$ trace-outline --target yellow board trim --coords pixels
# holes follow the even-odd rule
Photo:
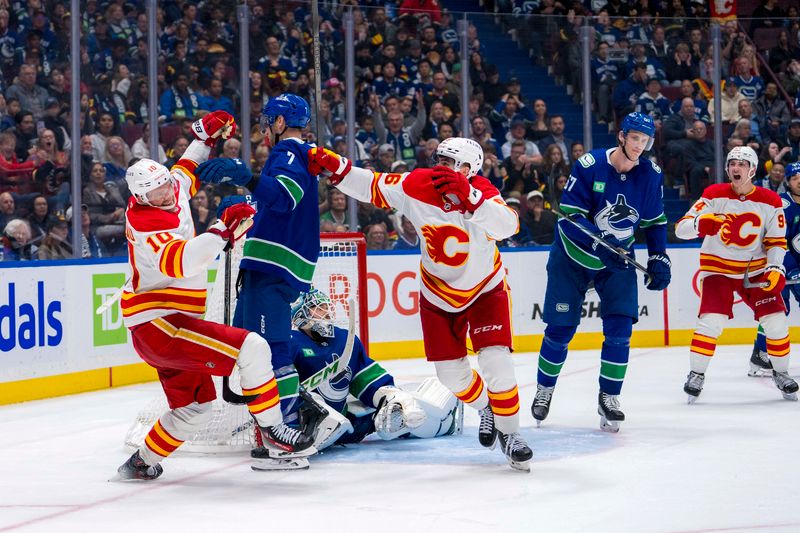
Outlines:
[[[17,381],[0,383],[0,405],[5,405],[72,394],[153,381],[157,381],[157,375],[154,369],[143,363],[133,364]],[[424,356],[423,342],[419,340],[370,344],[370,356],[376,360],[419,358]],[[755,337],[755,328],[727,328],[717,341],[718,346],[735,344],[751,345]],[[664,333],[661,329],[650,331],[634,331],[631,340],[631,347],[636,348],[664,347]],[[600,349],[603,337],[601,332],[578,333],[568,347],[573,350],[590,349]],[[521,352],[539,352],[543,335],[523,335],[514,337],[514,350]],[[690,346],[694,330],[673,330],[669,332],[670,346]],[[800,327],[790,327],[790,337],[797,339],[800,334]]]

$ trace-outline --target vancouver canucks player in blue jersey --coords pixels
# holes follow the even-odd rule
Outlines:
[[[198,179],[214,183],[228,181],[247,187],[257,201],[258,212],[248,238],[245,243],[240,268],[241,288],[233,324],[258,333],[268,341],[272,355],[272,363],[277,379],[284,421],[288,424],[297,425],[299,380],[290,355],[291,305],[301,292],[309,288],[319,254],[318,178],[308,172],[307,152],[314,146],[303,141],[302,132],[310,120],[310,110],[306,101],[297,95],[285,93],[268,101],[262,110],[261,127],[272,148],[259,178],[253,177],[247,167],[240,160],[220,158],[210,160],[197,168]]]
[[[632,112],[623,119],[615,148],[594,150],[584,155],[575,163],[562,197],[561,211],[572,220],[560,220],[547,264],[548,277],[543,316],[546,326],[538,363],[537,390],[532,407],[533,415],[539,425],[547,416],[556,382],[567,355],[567,348],[580,323],[581,309],[589,285],[592,281],[601,301],[604,341],[602,345],[599,384],[598,412],[601,417],[601,430],[616,432],[624,418],[618,401],[627,367],[632,326],[637,321],[638,313],[636,270],[632,268],[616,253],[601,245],[571,222],[577,223],[594,236],[613,246],[625,249],[631,255],[636,228],[644,229],[649,253],[647,289],[659,291],[667,287],[671,278],[671,264],[666,252],[666,219],[663,209],[661,169],[641,154],[652,147],[656,127],[650,116]]]
[[[789,252],[784,256],[784,266],[786,273],[786,280],[795,280],[800,277],[800,162],[794,162],[787,166],[784,174],[786,191],[780,195],[786,220],[786,238]],[[750,361],[750,370],[747,374],[752,377],[771,377],[773,369],[767,352],[766,337],[760,326]],[[782,293],[788,315],[790,309],[791,294],[800,303],[800,284],[786,285]]]
[[[314,435],[316,449],[322,449],[334,444],[356,443],[372,432],[386,440],[409,436],[424,438],[452,434],[460,430],[463,407],[453,394],[434,378],[429,378],[415,391],[407,391],[396,387],[392,376],[377,362],[368,357],[360,340],[356,336],[349,359],[345,353],[348,331],[334,326],[332,320],[332,305],[328,296],[314,287],[302,294],[292,307],[292,323],[298,329],[292,333],[292,348],[291,357],[302,381],[311,380],[307,385],[317,403],[301,405],[304,433]],[[335,367],[332,378],[323,378],[319,387],[314,377],[341,358],[347,359],[346,368]],[[325,406],[327,413],[321,414],[318,406]]]

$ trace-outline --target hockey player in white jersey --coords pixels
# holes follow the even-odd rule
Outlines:
[[[244,236],[252,224],[254,210],[249,204],[235,204],[226,209],[206,233],[195,236],[189,201],[200,185],[193,172],[198,164],[208,158],[211,148],[219,138],[228,138],[235,130],[233,119],[228,113],[216,111],[193,123],[192,130],[196,138],[171,170],[150,159],[142,159],[127,169],[126,180],[132,194],[126,213],[126,229],[131,275],[124,287],[121,303],[124,324],[130,329],[133,345],[140,357],[157,371],[170,408],[153,426],[141,447],[117,471],[122,480],[153,480],[163,473],[161,462],[209,421],[216,392],[211,376],[227,376],[238,365],[243,390],[254,398],[247,407],[256,420],[272,459],[266,460],[285,469],[307,467],[307,461],[296,459],[315,452],[310,438],[283,424],[280,410],[278,389],[271,365],[269,346],[260,336],[242,329],[202,320],[206,304],[207,270],[222,250]]]
[[[533,453],[519,433],[519,397],[511,355],[512,342],[510,300],[504,269],[496,242],[517,233],[519,223],[517,214],[505,204],[497,189],[486,179],[477,175],[483,164],[483,150],[477,142],[464,138],[448,138],[437,147],[438,165],[432,169],[419,169],[406,173],[379,173],[355,167],[345,158],[326,149],[316,148],[309,151],[309,170],[313,173],[324,173],[333,185],[358,200],[372,203],[380,208],[393,207],[411,221],[423,243],[420,270],[421,285],[420,312],[426,357],[434,363],[439,380],[465,403],[478,410],[480,415],[479,440],[485,447],[494,447],[497,439],[512,468],[528,471]],[[468,334],[478,355],[479,372],[472,369],[467,358],[466,338]]]
[[[379,363],[368,356],[358,336],[333,325],[333,306],[328,295],[314,288],[302,294],[292,307],[292,322],[296,330],[292,332],[291,358],[305,387],[312,391],[313,401],[301,404],[300,409],[303,431],[314,436],[314,445],[319,451],[334,444],[347,444],[360,442],[368,435],[374,433],[385,441],[406,437],[427,438],[461,433],[464,405],[434,377],[427,378],[416,390],[405,390],[395,385],[394,378]]]
[[[751,308],[766,336],[766,347],[773,369],[772,376],[775,384],[786,399],[797,400],[798,385],[788,374],[790,344],[787,317],[781,292],[785,284],[784,256],[786,252],[786,221],[780,196],[769,190],[752,184],[759,160],[751,147],[734,147],[727,156],[725,168],[731,183],[710,185],[689,211],[676,225],[676,235],[683,239],[703,238],[700,257],[701,300],[697,326],[690,346],[690,372],[684,387],[690,403],[695,401],[703,389],[706,371],[716,348],[716,343],[726,321],[731,318],[734,292]],[[749,266],[750,286],[745,286],[744,277]]]

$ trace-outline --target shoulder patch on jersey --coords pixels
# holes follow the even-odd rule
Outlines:
[[[659,165],[658,165],[654,162],[650,161],[650,165],[651,164],[653,169],[656,173],[661,174],[662,172],[662,170]]]
[[[783,209],[786,209],[791,205],[789,201],[785,198],[781,198],[782,205]]]
[[[578,159],[578,162],[582,167],[587,168],[591,167],[596,161],[594,157],[591,153],[586,153]]]
[[[482,193],[486,199],[489,199],[500,195],[499,190],[486,178],[482,176],[474,176],[470,181],[471,185]]]
[[[180,227],[179,209],[174,212],[170,212],[154,207],[140,204],[131,197],[126,214],[126,218],[129,225],[136,231],[146,233],[146,232],[167,231]]]

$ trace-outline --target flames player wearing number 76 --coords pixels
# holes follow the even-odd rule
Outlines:
[[[202,320],[205,310],[208,267],[225,247],[244,236],[251,225],[255,210],[244,202],[228,207],[206,233],[195,236],[189,201],[200,185],[194,173],[198,163],[205,161],[217,139],[230,137],[235,131],[234,119],[226,112],[216,111],[195,122],[191,128],[196,138],[171,170],[150,159],[142,159],[127,169],[126,180],[132,194],[126,213],[129,260],[132,274],[124,287],[121,305],[125,325],[130,329],[134,347],[141,358],[156,369],[170,408],[155,424],[146,437],[143,445],[117,471],[122,480],[149,480],[157,478],[163,471],[161,462],[209,421],[216,392],[211,376],[229,376],[235,364],[239,368],[243,390],[255,398],[247,405],[264,437],[265,446],[272,449],[285,469],[307,466],[298,457],[314,452],[311,439],[284,425],[281,416],[277,385],[271,365],[269,345],[260,336],[242,329]]]
[[[690,347],[690,372],[683,388],[692,404],[701,393],[707,368],[714,354],[717,340],[727,319],[732,318],[733,292],[737,292],[752,310],[766,336],[766,349],[773,368],[773,381],[786,399],[797,400],[798,385],[788,374],[790,344],[787,317],[781,292],[785,284],[784,257],[786,253],[786,222],[781,199],[776,193],[751,183],[758,165],[757,154],[749,147],[734,147],[726,157],[726,171],[731,183],[710,185],[685,216],[676,223],[676,236],[683,239],[703,238],[700,257],[701,299],[697,325]],[[743,287],[743,280],[748,263],[752,282],[767,282],[763,287]]]
[[[448,138],[439,145],[436,152],[439,165],[431,169],[416,169],[408,174],[376,173],[352,166],[347,159],[323,148],[309,150],[309,172],[327,175],[331,184],[360,201],[368,201],[381,208],[393,207],[412,222],[423,244],[420,268],[421,290],[420,313],[426,357],[434,363],[439,380],[461,400],[480,412],[479,440],[482,445],[493,448],[498,439],[504,454],[513,468],[527,472],[533,453],[519,433],[519,400],[516,380],[510,352],[512,344],[509,293],[499,252],[495,243],[516,233],[519,225],[516,213],[505,204],[496,188],[487,179],[476,175],[483,165],[483,150],[477,142],[463,138]],[[466,339],[468,333],[477,352],[481,374],[472,369],[467,358]]]

